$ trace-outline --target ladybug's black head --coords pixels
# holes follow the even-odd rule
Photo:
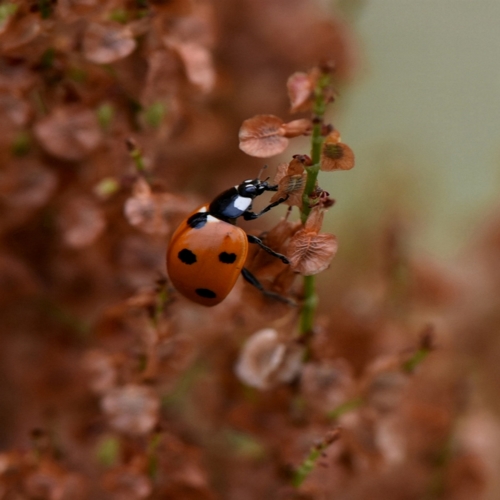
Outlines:
[[[238,195],[249,198],[254,198],[261,195],[266,191],[277,191],[277,186],[268,184],[267,180],[253,179],[255,180],[247,180],[237,186]]]

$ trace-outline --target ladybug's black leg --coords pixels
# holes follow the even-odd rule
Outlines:
[[[255,287],[260,291],[266,296],[270,297],[285,303],[292,306],[296,306],[296,303],[277,293],[266,290],[253,274],[247,269],[243,268],[241,272],[244,279],[249,283]]]
[[[249,243],[253,243],[257,244],[264,250],[275,257],[279,258],[283,263],[288,264],[289,264],[289,260],[285,256],[281,254],[276,252],[262,242],[262,240],[255,236],[247,234],[247,238]]]
[[[244,220],[253,220],[261,216],[276,206],[282,203],[288,199],[288,194],[286,197],[278,199],[278,200],[270,204],[262,210],[260,212],[256,213],[253,212],[248,210],[243,213],[243,216]]]

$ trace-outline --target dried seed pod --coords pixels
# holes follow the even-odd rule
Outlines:
[[[152,431],[158,421],[160,403],[158,395],[154,390],[149,387],[138,385],[130,384],[125,386],[111,389],[101,400],[101,405],[102,409],[108,418],[111,426],[118,431],[133,435],[142,435],[147,434]]]
[[[239,132],[239,146],[242,151],[252,156],[264,158],[274,156],[283,152],[286,148],[288,144],[288,139],[284,136],[284,132],[282,128],[282,119],[273,115],[257,115],[244,121]]]
[[[50,154],[63,160],[76,161],[82,160],[98,146],[102,138],[101,131],[96,114],[87,109],[81,109],[74,107],[69,106],[65,107],[56,108],[51,114],[37,122],[34,128],[35,135],[43,148]]]
[[[338,131],[334,130],[326,137],[322,147],[321,159],[320,164],[320,168],[322,171],[345,170],[349,170],[353,168],[355,163],[354,154],[351,148],[345,144],[341,142],[341,138]]]
[[[295,206],[302,207],[302,197],[306,182],[307,175],[304,166],[306,164],[303,156],[296,155],[289,164],[283,164],[278,166],[277,173],[274,180],[278,185],[278,190],[271,199],[271,203],[281,198],[287,198],[284,203],[290,206]]]
[[[290,112],[294,113],[302,111],[309,111],[312,107],[314,96],[314,90],[316,78],[309,73],[297,72],[290,76],[287,82],[287,88],[291,106]]]
[[[301,348],[294,344],[288,344],[281,339],[277,331],[271,327],[256,332],[246,341],[239,358],[236,368],[237,376],[245,383],[259,389],[267,389],[278,383],[291,381],[298,373],[302,365],[302,359],[303,353]]]
[[[90,61],[99,64],[109,64],[124,58],[131,54],[135,49],[137,44],[133,36],[133,32],[129,27],[118,25],[90,23],[87,28],[83,40],[83,48],[84,56]]]
[[[324,208],[316,207],[312,210],[304,228],[298,231],[291,239],[288,248],[287,255],[293,270],[305,276],[317,274],[327,268],[336,253],[338,245],[336,237],[332,234],[323,233],[319,234],[324,213]]]

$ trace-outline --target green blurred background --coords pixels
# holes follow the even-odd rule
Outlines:
[[[333,121],[342,134],[342,139],[355,150],[357,160],[355,170],[322,176],[322,184],[339,202],[329,216],[333,229],[342,244],[339,251],[353,246],[352,225],[376,228],[391,211],[398,211],[411,227],[411,250],[446,259],[457,257],[470,245],[492,215],[499,212],[500,154],[498,134],[500,130],[500,2],[496,0],[393,0],[345,1],[335,2],[354,27],[358,38],[360,59],[356,78],[340,92]]]

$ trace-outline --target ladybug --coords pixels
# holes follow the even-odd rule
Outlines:
[[[281,198],[267,206],[258,213],[252,211],[252,201],[267,191],[278,191],[278,185],[269,185],[267,181],[258,179],[247,180],[221,193],[211,203],[203,205],[185,219],[173,234],[167,253],[167,269],[171,282],[180,293],[192,301],[205,306],[213,306],[220,303],[230,292],[241,274],[245,280],[260,290],[266,295],[288,303],[291,301],[278,294],[265,290],[259,281],[244,266],[248,251],[248,243],[257,244],[264,250],[288,265],[288,259],[267,246],[257,237],[247,234],[243,229],[236,226],[236,219],[242,216],[244,220],[254,220],[287,199]]]

